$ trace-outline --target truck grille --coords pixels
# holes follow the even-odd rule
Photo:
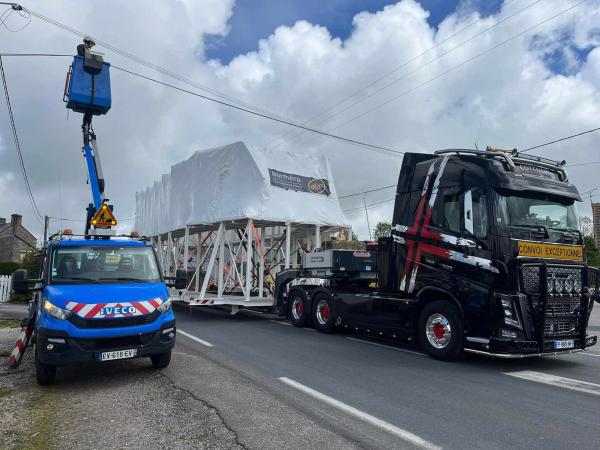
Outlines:
[[[152,323],[157,319],[160,313],[157,309],[150,314],[122,318],[100,319],[85,319],[73,314],[68,319],[68,321],[78,328],[85,329],[116,328],[119,327],[126,327],[140,325],[144,325]]]
[[[564,298],[552,298],[548,300],[546,307],[546,316],[572,315],[577,311],[575,310],[581,306],[581,301],[579,298],[568,297]]]
[[[576,336],[580,330],[582,303],[581,299],[584,280],[584,268],[579,266],[540,265],[532,264],[522,266],[520,272],[520,288],[522,293],[526,294],[521,301],[521,307],[526,334],[530,329],[527,324],[538,324],[534,327],[539,330],[543,327],[543,338],[567,337]],[[546,283],[545,287],[542,283]]]
[[[576,334],[576,320],[565,320],[547,319],[545,325],[544,333],[546,337],[569,336]]]

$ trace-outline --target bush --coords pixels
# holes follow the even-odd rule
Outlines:
[[[6,262],[4,263],[0,263],[0,275],[12,275],[13,272],[18,269],[21,268],[21,265],[17,263],[10,262]]]

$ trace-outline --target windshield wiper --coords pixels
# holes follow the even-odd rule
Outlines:
[[[550,236],[549,235],[547,229],[544,225],[524,224],[513,224],[510,226],[515,227],[534,228],[536,228],[538,232],[542,232],[544,233],[546,238]]]
[[[126,281],[141,282],[145,282],[148,280],[138,278],[128,277],[102,277],[104,278],[99,278],[99,280],[104,281],[110,280],[111,281]]]
[[[98,279],[92,278],[83,277],[75,276],[54,276],[52,281],[56,281],[57,279],[62,280],[72,280],[83,281],[94,282],[98,282]]]

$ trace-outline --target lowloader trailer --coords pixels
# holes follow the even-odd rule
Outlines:
[[[372,251],[324,250],[305,254],[302,267],[283,271],[277,275],[275,296],[280,314],[289,316],[295,326],[304,326],[311,322],[320,332],[329,333],[338,328],[357,330],[376,336],[394,338],[418,344],[433,358],[455,361],[465,352],[508,358],[565,354],[580,351],[596,344],[598,337],[587,334],[587,327],[594,300],[598,301],[598,270],[587,266],[575,202],[581,199],[576,187],[569,182],[563,162],[488,148],[488,150],[443,150],[430,154],[406,153],[398,181],[391,236],[380,239]]]

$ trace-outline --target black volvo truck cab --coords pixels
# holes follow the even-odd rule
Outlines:
[[[319,331],[332,332],[336,326],[365,331],[374,335],[403,339],[420,344],[432,357],[449,360],[459,358],[464,351],[508,358],[569,353],[595,345],[597,338],[587,334],[587,325],[598,287],[598,270],[587,267],[576,205],[581,199],[576,187],[569,182],[563,163],[517,153],[516,151],[443,150],[430,154],[407,153],[404,157],[397,189],[391,236],[380,239],[375,251],[332,250],[306,254],[303,268],[284,271],[277,275],[276,295],[280,311],[288,314],[295,325],[306,325],[310,320]],[[348,259],[355,262],[341,265],[334,262]],[[300,281],[311,278],[310,284]]]

